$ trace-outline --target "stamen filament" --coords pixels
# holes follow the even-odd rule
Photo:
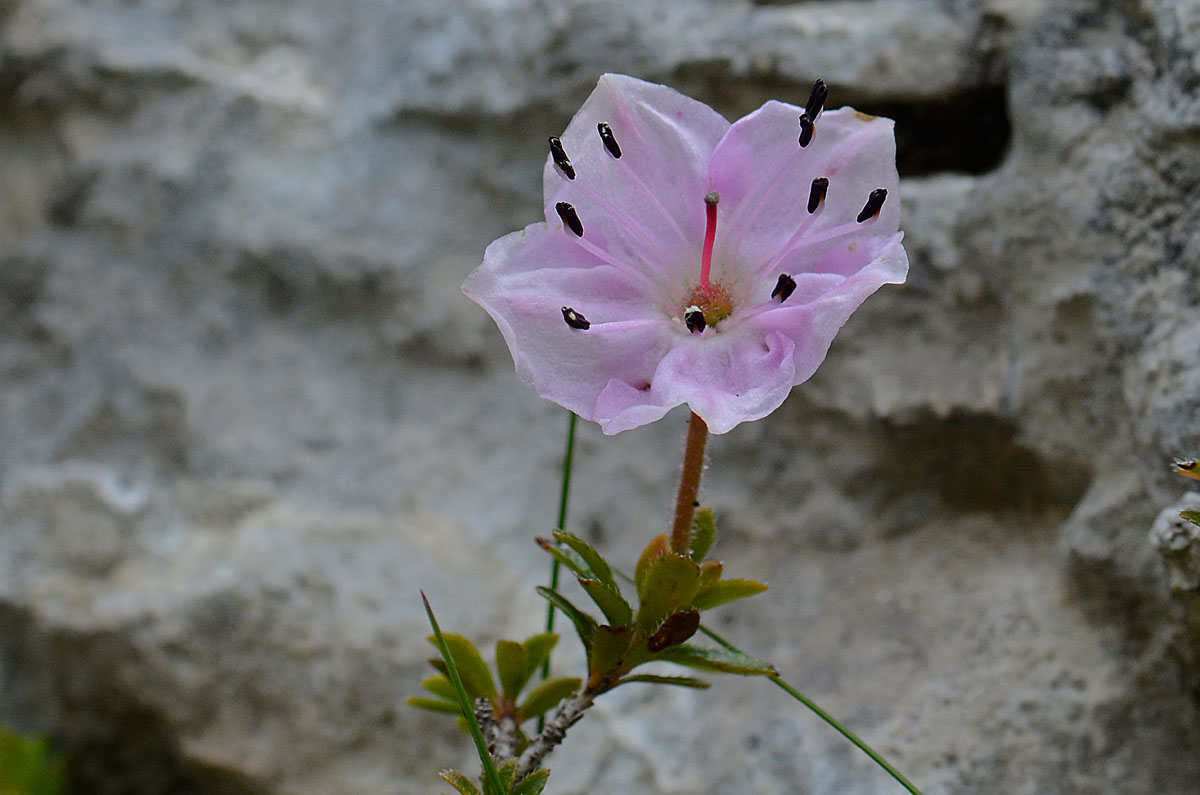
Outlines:
[[[795,161],[808,154],[805,149],[795,147],[773,162],[768,173],[772,175],[762,187],[756,190],[757,196],[753,201],[745,200],[738,204],[727,221],[727,232],[733,240],[739,241],[745,236],[745,230],[752,228],[759,215],[767,204],[779,182],[786,177],[791,177]],[[818,173],[822,173],[826,178],[833,178],[844,165],[861,151],[869,139],[869,129],[864,129],[853,134],[840,144],[838,157],[826,162]],[[736,257],[741,252],[734,252]]]
[[[647,264],[661,263],[665,264],[672,261],[643,230],[640,224],[626,213],[618,209],[602,195],[582,181],[572,182],[572,188],[581,192],[597,204],[615,220],[620,220],[619,229],[631,231],[645,247],[649,249],[652,257],[642,257]]]
[[[817,213],[808,217],[798,230],[766,263],[755,268],[749,283],[754,284],[768,272],[774,270],[785,258],[794,253],[819,244],[845,237],[862,234],[878,216],[874,216],[861,223],[856,221],[834,227],[809,235],[804,234],[821,212],[820,208]]]
[[[656,294],[659,289],[658,285],[640,269],[631,266],[616,258],[608,252],[585,238],[572,237],[576,244],[607,264],[619,271],[623,275],[639,283],[652,294]]]
[[[649,188],[633,166],[627,159],[622,158],[615,161],[617,166],[649,200],[659,212],[665,221],[673,230],[680,240],[685,249],[689,246],[688,238],[673,214],[669,212],[655,193]]]
[[[667,318],[641,318],[635,319],[590,323],[588,331],[589,335],[593,335],[605,332],[616,332],[650,326],[674,326]]]
[[[763,273],[775,270],[778,265],[788,253],[795,249],[800,241],[823,214],[827,203],[821,201],[813,213],[806,216],[800,223],[796,230],[785,243],[781,246],[759,266],[755,267],[752,279],[748,281],[753,284]]]

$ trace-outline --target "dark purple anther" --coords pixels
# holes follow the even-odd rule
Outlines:
[[[781,304],[793,293],[797,286],[795,280],[787,274],[780,274],[775,287],[771,294],[772,299],[778,298]]]
[[[799,118],[800,127],[799,144],[802,148],[807,147],[813,138],[814,130],[814,124],[812,119],[806,111]]]
[[[814,179],[811,185],[807,208],[809,214],[814,214],[824,201],[828,190],[829,180],[824,177],[819,177]]]
[[[614,159],[619,159],[622,154],[620,147],[614,136],[610,125],[604,122],[600,122],[597,127],[600,137],[606,149]]]
[[[552,136],[549,139],[549,145],[553,161],[560,171],[565,176],[570,180],[574,180],[576,175],[575,170],[563,147],[561,140],[558,137]]]
[[[828,96],[828,88],[823,80],[817,79],[814,84],[807,103],[805,107],[805,112],[814,123],[822,111],[826,100]]]
[[[562,307],[562,314],[565,321],[571,328],[579,330],[587,330],[590,326],[590,322],[581,314],[569,307]]]
[[[575,209],[569,202],[558,202],[555,206],[556,211],[560,218],[576,236],[582,237],[584,232],[583,226]]]
[[[887,196],[887,189],[879,188],[872,191],[864,207],[857,217],[857,222],[862,223],[878,215],[882,207]]]

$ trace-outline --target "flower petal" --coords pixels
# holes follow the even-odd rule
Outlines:
[[[555,204],[564,201],[575,206],[588,238],[621,259],[640,262],[658,278],[674,282],[698,267],[705,226],[704,195],[709,191],[708,164],[714,149],[729,128],[729,122],[707,106],[668,87],[621,75],[605,74],[560,138],[577,174],[573,181],[562,177],[548,156],[544,172],[546,221],[559,225]],[[596,127],[601,122],[609,124],[623,155],[617,160],[605,149]]]
[[[901,244],[902,232],[886,237],[866,237],[847,242],[841,247],[828,249],[812,269],[814,273],[835,275],[843,277],[835,286],[827,281],[825,288],[816,295],[803,296],[795,293],[783,304],[750,318],[746,323],[764,334],[778,331],[796,343],[793,353],[794,385],[809,379],[824,359],[836,334],[862,302],[884,284],[904,282],[908,269],[908,259]]]
[[[889,234],[899,229],[899,201],[893,123],[888,119],[867,116],[849,108],[823,112],[817,121],[815,136],[807,148],[799,148],[797,119],[802,108],[773,100],[733,124],[713,155],[710,171],[713,187],[721,194],[723,215],[714,256],[714,271],[768,262],[785,246],[801,223],[809,221],[812,228],[799,241],[845,223],[853,226],[871,191],[882,187],[890,193],[877,220],[870,222],[870,234]],[[824,206],[813,220],[807,210],[812,181],[819,176],[830,179]]]
[[[690,336],[673,347],[658,366],[651,391],[664,403],[672,406],[685,403],[704,420],[713,434],[722,434],[743,422],[762,418],[779,406],[787,396],[794,382],[794,351],[797,345],[785,335],[772,329],[762,330],[749,323],[726,331],[716,330]]]
[[[669,322],[655,310],[642,285],[578,247],[568,232],[539,223],[494,241],[486,250],[483,263],[462,287],[465,293],[483,307],[497,323],[512,353],[519,377],[542,395],[588,419],[594,419],[597,397],[614,377],[638,386],[650,383],[658,363],[671,344]],[[573,308],[592,324],[586,331],[569,327],[561,314],[564,306]]]

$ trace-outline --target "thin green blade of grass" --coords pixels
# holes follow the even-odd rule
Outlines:
[[[501,783],[497,770],[491,757],[474,713],[474,706],[466,692],[462,681],[426,595],[421,590],[421,597],[441,654],[447,668],[447,672],[456,692],[459,703],[473,739],[479,756],[488,795],[504,795],[505,791]]]

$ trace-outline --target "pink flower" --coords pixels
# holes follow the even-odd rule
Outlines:
[[[823,360],[835,334],[861,302],[885,283],[903,283],[909,266],[901,241],[893,122],[845,109],[823,112],[825,86],[819,80],[805,109],[773,100],[732,125],[712,109],[669,88],[620,75],[605,75],[552,148],[544,172],[545,220],[493,242],[462,289],[496,321],[515,360],[518,375],[536,391],[614,434],[657,420],[674,407],[686,403],[716,434],[767,415],[782,403],[792,387],[808,379]]]

